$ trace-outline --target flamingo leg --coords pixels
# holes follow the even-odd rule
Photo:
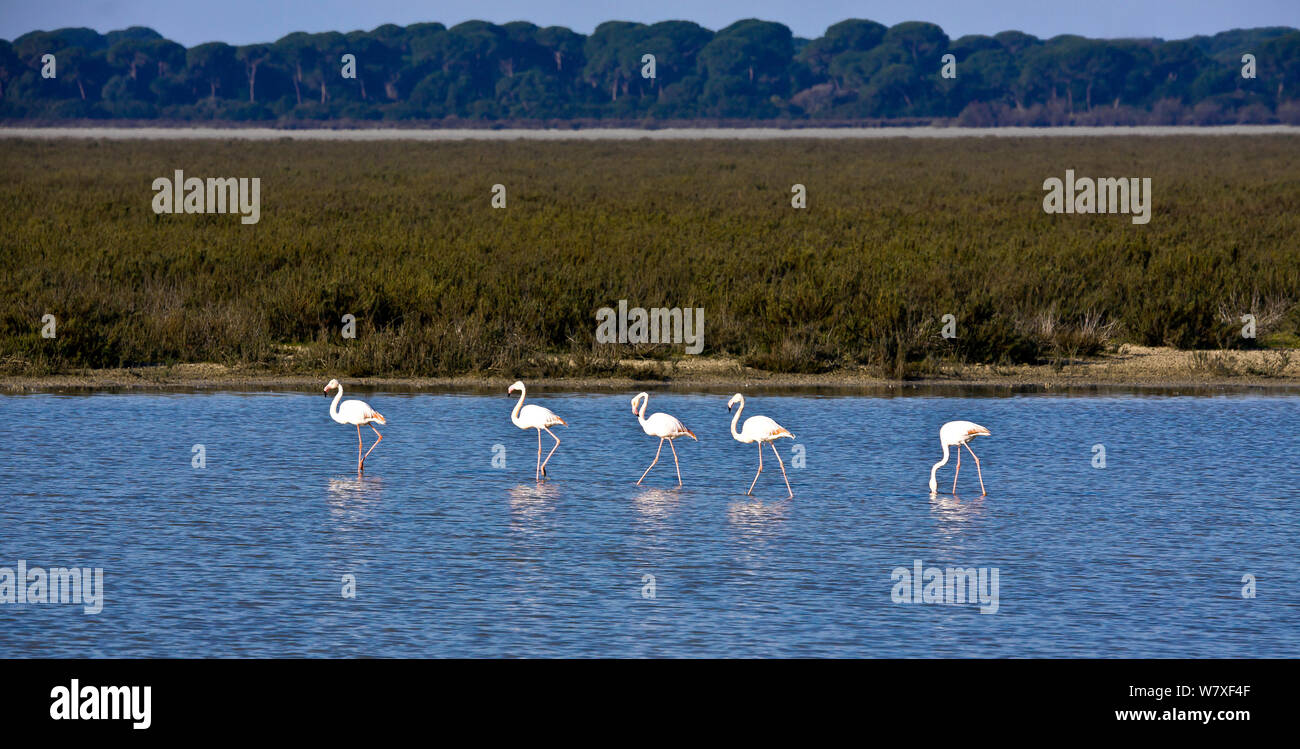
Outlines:
[[[978,458],[969,447],[969,442],[966,445],[968,452],[969,450],[977,465],[977,473],[981,485],[982,497],[987,495],[982,479],[982,472],[980,468],[980,462]]]
[[[752,495],[752,491],[763,468],[762,459],[762,453],[761,448],[762,442],[758,442],[759,460],[758,470],[751,485],[746,495]]]
[[[952,491],[953,495],[956,496],[957,477],[959,473],[961,461],[961,454],[960,450],[957,451],[957,461],[954,476],[953,490]]]
[[[560,444],[560,440],[549,428],[545,428],[548,434],[555,440],[555,444],[547,455],[546,459],[541,463],[541,472],[542,476],[546,476],[546,465],[553,454]],[[540,441],[540,431],[539,433],[539,443]]]
[[[641,484],[645,477],[657,462],[659,458],[664,440],[661,438],[655,457],[651,464],[645,471],[640,479],[638,480],[637,485]]]
[[[360,430],[360,424],[356,425],[358,440],[358,473],[362,473],[364,458],[363,460],[362,451],[363,445]]]
[[[539,428],[537,431],[538,440],[537,463],[535,471],[535,480],[540,481],[541,475],[541,431]]]
[[[377,436],[377,440],[371,447],[365,454],[362,458],[362,464],[364,464],[364,460],[368,457],[370,453],[382,440],[382,436],[372,424],[371,425],[372,429]],[[359,426],[358,431],[359,433]]]
[[[680,468],[677,456],[675,452],[675,447],[673,446],[673,442],[670,438],[668,442],[673,453],[675,466],[676,468],[679,485],[679,487],[682,486],[682,482],[680,474]]]
[[[772,448],[778,460],[787,488],[790,499],[793,497],[793,493],[788,481],[788,477],[784,468],[783,462],[773,442],[769,444]]]

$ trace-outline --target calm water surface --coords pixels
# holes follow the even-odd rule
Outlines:
[[[536,437],[511,425],[509,396],[347,393],[365,399],[390,420],[361,480],[355,474],[355,431],[327,418],[328,398],[302,393],[131,394],[0,396],[10,438],[0,465],[0,565],[103,567],[104,611],[88,616],[79,605],[0,604],[0,657],[445,656],[888,656],[1240,657],[1300,655],[1300,587],[1296,396],[1160,397],[829,397],[754,394],[743,415],[770,415],[798,436],[780,443],[796,498],[788,500],[770,449],[753,499],[744,495],[757,465],[756,447],[731,440],[725,395],[652,394],[649,410],[678,415],[701,439],[677,443],[686,487],[677,490],[668,449],[642,488],[633,484],[653,457],[657,440],[641,433],[625,395],[578,395],[541,391],[528,395],[568,419],[544,486],[533,483]],[[976,604],[893,603],[891,571],[920,559],[925,566],[998,568],[997,613],[981,614]],[[972,461],[964,460],[957,498],[927,493],[928,468],[939,457],[938,426],[955,418],[975,420],[994,433],[975,442],[990,495],[981,499]],[[1246,573],[1257,579],[1257,598],[1241,596]],[[341,596],[344,575],[356,576],[356,597]],[[204,445],[206,468],[191,467],[195,444]],[[952,463],[940,471],[940,490],[951,488]],[[1105,468],[1094,468],[1094,445],[1105,446]]]

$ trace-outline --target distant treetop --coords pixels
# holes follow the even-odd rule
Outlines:
[[[964,125],[1300,123],[1300,31],[1286,26],[1235,30],[1183,40],[1137,39],[1097,40],[1067,34],[1044,40],[1018,31],[951,38],[934,23],[906,22],[891,26],[854,18],[831,25],[820,39],[799,39],[783,24],[748,18],[715,32],[685,20],[646,24],[616,21],[601,23],[590,36],[524,22],[384,25],[368,32],[292,33],[273,43],[238,46],[215,42],[186,49],[145,26],[102,33],[84,27],[34,32],[0,43],[0,118],[17,121],[80,118],[297,122],[373,120],[443,122],[611,121],[650,124],[669,121],[872,122],[954,121]]]

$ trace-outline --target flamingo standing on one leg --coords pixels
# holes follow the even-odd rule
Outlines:
[[[969,446],[969,442],[977,436],[987,436],[991,434],[987,428],[969,421],[953,421],[944,424],[940,430],[940,437],[943,449],[943,458],[932,467],[929,485],[932,494],[937,493],[936,473],[939,468],[947,463],[949,459],[949,446],[957,447],[957,463],[954,475],[953,494],[956,494],[957,477],[959,473],[961,457],[960,446],[965,446],[976,462],[982,494],[987,495],[982,479],[982,473],[979,459],[973,452]]]
[[[664,413],[654,413],[648,418],[644,415],[648,402],[648,393],[642,391],[631,400],[632,412],[638,416],[638,420],[645,434],[661,438],[654,459],[637,483],[638,486],[657,462],[661,452],[663,443],[667,440],[673,453],[679,486],[682,485],[678,460],[672,441],[679,437],[688,436],[697,441],[696,435],[677,419]],[[638,400],[641,408],[638,414]]]
[[[759,450],[759,468],[746,495],[750,495],[763,468],[761,446],[765,443],[770,444],[779,462],[789,495],[792,499],[793,493],[788,481],[783,462],[773,443],[777,439],[784,437],[794,439],[794,435],[770,418],[762,415],[751,417],[745,420],[741,431],[737,433],[736,426],[744,407],[744,397],[737,392],[728,403],[729,412],[734,404],[740,403],[731,424],[731,433],[734,439],[744,443],[757,442]]]
[[[338,392],[330,407],[330,417],[338,423],[356,425],[358,440],[358,474],[363,471],[364,461],[383,438],[374,426],[374,422],[386,426],[386,419],[364,402],[359,400],[347,400],[340,403],[343,393],[342,385],[334,378],[323,388],[326,395],[333,389],[337,388]],[[376,442],[362,455],[361,451],[363,446],[360,430],[360,425],[370,425],[377,436]]]
[[[546,475],[545,466],[559,445],[561,440],[548,428],[555,425],[569,425],[549,409],[535,405],[523,406],[526,393],[524,382],[517,381],[508,388],[508,393],[512,393],[517,389],[520,393],[520,398],[511,413],[511,421],[521,429],[536,429],[538,436],[538,460],[535,479],[539,481]],[[541,458],[541,433],[543,429],[555,440],[555,444],[547,455],[545,462]]]

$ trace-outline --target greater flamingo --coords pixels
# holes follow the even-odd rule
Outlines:
[[[356,426],[358,438],[358,473],[363,472],[364,460],[383,438],[374,426],[374,422],[386,426],[386,419],[364,402],[359,400],[347,400],[340,403],[343,393],[342,385],[334,378],[323,388],[326,395],[333,389],[337,388],[338,392],[330,406],[330,417],[339,424],[351,424]],[[361,451],[363,446],[360,430],[360,425],[369,425],[378,437],[372,447],[363,456]]]
[[[986,428],[969,421],[951,421],[943,425],[940,430],[940,437],[943,449],[943,459],[933,465],[930,478],[929,487],[932,494],[937,493],[936,473],[939,468],[947,463],[949,459],[949,446],[957,447],[957,463],[954,475],[953,492],[955,496],[961,458],[960,447],[964,445],[976,462],[982,494],[987,495],[982,479],[982,473],[979,459],[973,452],[969,446],[969,442],[977,436],[988,436],[991,432]]]
[[[664,413],[654,413],[648,418],[644,415],[648,402],[648,393],[642,391],[631,400],[632,412],[638,416],[639,423],[646,434],[660,438],[656,456],[637,483],[638,486],[657,462],[661,453],[663,442],[667,440],[673,453],[679,486],[682,485],[678,460],[672,441],[679,437],[688,436],[698,441],[696,435],[676,418]],[[640,402],[640,410],[638,414],[638,402]]]
[[[757,442],[759,451],[759,468],[746,495],[750,495],[763,468],[761,446],[765,443],[770,444],[779,462],[789,495],[792,499],[793,493],[788,481],[783,462],[774,444],[775,440],[784,437],[794,439],[794,435],[770,418],[760,415],[746,419],[740,432],[737,432],[736,426],[744,407],[744,397],[737,392],[728,403],[729,412],[734,404],[740,403],[731,424],[731,433],[734,439],[743,443]]]
[[[548,427],[556,425],[569,425],[549,409],[535,405],[523,405],[526,393],[524,382],[517,381],[508,388],[508,393],[512,393],[517,389],[520,393],[520,397],[511,414],[511,421],[521,429],[536,429],[538,436],[538,460],[535,479],[539,481],[546,475],[545,465],[558,447],[560,440]],[[541,458],[541,433],[543,429],[555,440],[555,444],[547,455],[545,462]]]

